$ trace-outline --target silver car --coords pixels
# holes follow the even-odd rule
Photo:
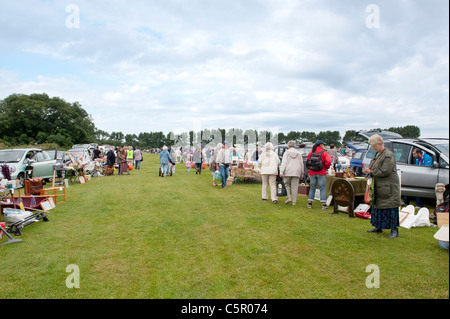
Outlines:
[[[394,153],[397,163],[397,167],[401,172],[401,194],[409,196],[416,197],[435,198],[435,185],[438,183],[449,184],[449,139],[433,139],[396,139],[385,141],[385,146],[389,148]],[[428,167],[424,166],[418,166],[413,155],[413,150],[417,147],[433,158],[433,165]],[[375,153],[375,152],[370,146],[363,161],[363,167],[368,166]]]

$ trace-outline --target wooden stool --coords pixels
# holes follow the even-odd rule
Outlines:
[[[41,189],[40,194],[41,195],[48,196],[52,196],[54,199],[56,205],[57,202],[57,197],[59,196],[63,196],[65,202],[66,198],[65,187],[50,187],[52,188]],[[57,194],[58,189],[63,191],[63,194]],[[47,192],[53,192],[53,195],[47,195]]]

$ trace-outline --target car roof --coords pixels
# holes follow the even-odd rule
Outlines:
[[[360,131],[356,132],[356,135],[359,135],[364,137],[369,138],[373,135],[377,134],[381,136],[384,140],[395,139],[399,139],[403,138],[403,136],[395,132],[380,130],[371,130],[369,131]]]
[[[431,145],[436,144],[448,144],[450,140],[446,139],[432,139],[428,138],[424,139],[420,138],[403,138],[401,139],[397,139],[394,141],[399,142],[405,142],[415,144],[422,143],[424,142]]]
[[[430,144],[447,144],[449,143],[449,139],[447,138],[419,138],[418,141],[422,141],[426,142]]]
[[[1,151],[29,151],[31,150],[40,151],[43,149],[31,148],[16,148],[14,149],[4,149],[0,150]]]

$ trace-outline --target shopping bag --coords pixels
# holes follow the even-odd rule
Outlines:
[[[364,198],[364,202],[368,205],[373,206],[374,200],[374,179],[370,177],[367,180],[365,193]]]
[[[277,197],[282,197],[287,196],[287,193],[285,185],[283,181],[281,180],[277,182]]]
[[[219,184],[223,183],[222,182],[222,176],[220,172],[221,171],[216,170],[214,176],[214,183]]]
[[[129,171],[133,170],[134,168],[132,164],[130,163],[128,163],[128,167]]]

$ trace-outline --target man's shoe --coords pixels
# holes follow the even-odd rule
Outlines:
[[[378,228],[374,228],[372,229],[367,231],[367,232],[372,233],[376,232],[377,233],[381,233],[382,231],[383,230]]]
[[[398,231],[396,228],[395,230],[391,230],[390,236],[389,234],[387,237],[388,238],[397,238],[399,236]]]
[[[311,209],[312,207],[312,203],[308,203],[307,206],[307,208]]]
[[[276,200],[274,200],[273,203],[276,204],[279,202]]]
[[[291,199],[288,198],[285,202],[285,204],[291,203]]]
[[[324,205],[322,206],[322,210],[328,210],[328,206]]]

